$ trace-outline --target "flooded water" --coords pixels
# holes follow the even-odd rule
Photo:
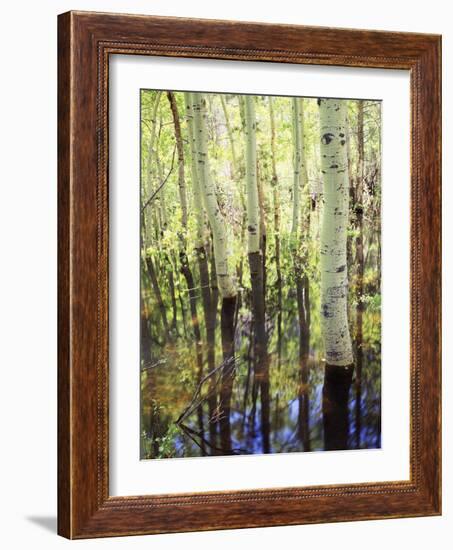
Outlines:
[[[300,362],[295,305],[287,301],[281,319],[281,333],[279,338],[277,316],[266,316],[266,324],[268,335],[268,368],[265,374],[256,373],[253,354],[253,323],[245,305],[238,311],[234,342],[234,361],[227,365],[222,364],[221,329],[216,328],[216,370],[211,376],[204,360],[204,373],[200,380],[194,344],[182,336],[164,346],[153,364],[142,371],[142,458],[192,457],[218,455],[304,452],[334,449],[373,449],[381,446],[381,403],[379,325],[379,314],[368,311],[364,313],[364,340],[361,350],[361,366],[357,361],[353,371],[338,367],[329,374],[319,352],[321,343],[317,320],[316,295],[312,291],[312,326],[308,356]],[[202,354],[206,357],[206,349],[202,343]]]

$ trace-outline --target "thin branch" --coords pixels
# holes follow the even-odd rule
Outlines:
[[[152,130],[151,126],[148,122],[147,120],[143,119],[141,121],[150,131]],[[154,123],[155,123],[155,121],[151,121]]]
[[[141,369],[142,372],[157,368],[157,367],[168,364],[167,363],[167,361],[163,359],[161,359],[156,362],[152,363],[149,362],[144,364]]]
[[[225,454],[230,454],[234,455],[245,454],[246,450],[242,448],[234,448],[230,450],[226,450],[222,447],[215,446],[202,435],[202,432],[196,431],[190,428],[184,424],[179,424],[179,426],[188,437],[201,449],[202,447],[200,443],[196,439],[198,436],[202,442],[213,450],[219,452],[219,451]]]
[[[142,215],[148,206],[154,199],[162,189],[169,178],[173,170],[174,164],[175,155],[176,151],[176,147],[174,147],[172,158],[171,166],[169,171],[167,175],[162,182],[158,187],[156,190],[146,202],[142,208],[141,213],[142,211]]]
[[[204,397],[202,397],[197,401],[199,397],[204,383],[213,376],[219,371],[223,369],[228,369],[227,374],[233,369],[237,361],[236,357],[231,357],[224,361],[219,365],[206,374],[200,381],[197,386],[195,390],[191,401],[178,418],[175,423],[180,424],[188,416],[204,401],[213,393],[213,389],[207,393]]]

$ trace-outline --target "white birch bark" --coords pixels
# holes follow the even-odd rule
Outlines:
[[[205,244],[205,232],[204,215],[202,199],[200,187],[197,160],[195,137],[192,93],[184,91],[189,142],[189,146],[191,157],[191,175],[193,198],[196,221],[196,229],[195,248],[202,248]]]
[[[321,322],[327,365],[347,366],[353,363],[352,345],[349,331],[347,311],[348,283],[347,256],[346,251],[349,199],[349,189],[346,139],[346,105],[344,100],[328,99],[319,99],[321,146],[321,164],[324,187],[324,202],[321,232]]]
[[[223,94],[220,94],[220,98],[223,112],[224,114],[225,124],[230,145],[232,157],[232,164],[233,170],[232,179],[236,180],[238,176],[238,167],[236,151],[235,146],[235,140],[234,142],[233,132],[228,114],[228,112],[225,97]]]
[[[209,168],[209,161],[208,156],[206,122],[207,116],[205,107],[205,103],[201,94],[193,92],[192,97],[193,101],[194,129],[197,157],[198,171],[201,195],[207,213],[213,236],[213,241],[216,270],[219,290],[223,298],[234,297],[237,293],[235,281],[233,276],[229,268],[228,257],[229,254],[226,224],[222,213],[219,207]]]
[[[293,106],[293,137],[294,149],[293,196],[293,209],[291,235],[291,240],[294,247],[297,242],[297,236],[299,228],[300,216],[300,198],[303,154],[303,114],[301,100],[298,98],[292,98]]]
[[[248,236],[248,254],[259,252],[260,248],[259,219],[259,200],[257,183],[256,162],[256,123],[254,101],[253,96],[247,95],[245,99],[246,144],[246,178],[247,200],[247,215],[246,219]]]

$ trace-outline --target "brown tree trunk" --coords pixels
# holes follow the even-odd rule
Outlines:
[[[311,451],[309,429],[310,431],[309,418],[309,367],[308,363],[309,353],[310,331],[310,310],[309,287],[309,281],[307,275],[300,273],[296,275],[296,286],[299,326],[299,357],[300,379],[299,400],[298,423],[299,435],[304,447],[304,451]]]
[[[178,159],[178,184],[182,217],[181,219],[182,225],[186,230],[188,217],[187,210],[187,197],[184,172],[184,151],[178,110],[176,100],[174,94],[171,92],[167,92],[167,97],[169,101],[173,119]]]
[[[198,316],[197,311],[197,298],[194,281],[185,252],[180,251],[181,271],[186,281],[189,295],[189,303],[191,315],[191,323],[194,337],[198,372],[197,373],[197,382],[200,383],[203,375],[203,361],[202,342]],[[203,433],[203,414],[202,405],[200,404],[197,410],[198,422],[200,430]],[[201,444],[202,454],[205,455],[206,453],[205,445],[203,439],[201,439]]]
[[[215,368],[215,341],[216,313],[212,307],[212,295],[210,285],[208,260],[205,248],[200,246],[196,250],[199,268],[202,299],[205,320],[207,349],[207,356],[208,372],[212,372]],[[214,381],[211,377],[208,392],[209,428],[210,444],[212,448],[212,453],[215,454],[217,446],[217,424],[216,420],[217,400]]]
[[[264,290],[263,267],[261,253],[257,252],[248,254],[249,260],[252,294],[252,307],[254,322],[254,339],[255,379],[260,391],[261,401],[261,423],[263,447],[263,453],[270,453],[270,408],[269,385],[269,361],[267,349],[267,338],[265,324],[265,309]]]
[[[280,198],[278,177],[276,163],[275,136],[275,123],[273,107],[273,98],[269,96],[269,110],[271,134],[271,148],[272,178],[271,183],[273,199],[275,254],[275,260],[277,279],[277,365],[279,369],[281,365],[282,343],[282,305],[283,300],[282,289],[282,278],[280,252]]]
[[[172,307],[172,318],[171,329],[173,333],[177,334],[177,306],[175,285],[174,276],[174,267],[173,263],[168,255],[164,252],[164,259],[167,265],[166,273],[168,280],[170,292]]]
[[[170,335],[170,331],[168,322],[166,314],[166,308],[163,300],[158,281],[153,261],[151,257],[147,255],[146,260],[147,272],[150,279],[160,313],[162,322],[164,329],[166,339],[169,339]]]
[[[145,367],[152,364],[152,353],[150,333],[149,324],[149,312],[142,293],[141,298],[141,309],[140,332],[140,339],[141,351],[140,356],[143,362]]]
[[[323,398],[322,403],[324,434],[324,450],[343,450],[348,449],[349,424],[349,413],[348,404],[353,372],[353,366],[344,367],[340,366],[326,365],[325,370],[325,376],[323,388]]]
[[[223,452],[227,454],[232,454],[231,417],[231,403],[233,384],[235,369],[234,363],[235,359],[234,338],[234,316],[237,296],[232,297],[226,297],[222,299],[221,316],[221,333],[223,357],[224,366],[222,370],[220,396],[220,432],[221,444]]]
[[[209,318],[210,320],[209,346],[211,350],[211,360],[213,360],[215,365],[215,336],[217,321],[217,314],[219,294],[214,254],[211,235],[210,256],[210,289],[211,293],[210,314]],[[216,392],[215,380],[211,376],[210,383],[210,397],[209,406],[211,417],[211,421],[216,421],[211,428],[212,446],[217,447],[216,441],[217,435],[218,399]]]
[[[262,255],[262,260],[263,268],[262,266],[263,278],[263,296],[266,297],[266,284],[267,280],[266,263],[266,246],[267,242],[266,225],[265,200],[264,195],[264,188],[263,190],[264,183],[261,179],[260,175],[259,164],[257,164],[257,183],[258,195],[260,218],[259,230],[260,240],[260,247]],[[264,309],[266,306],[266,302],[264,298]]]

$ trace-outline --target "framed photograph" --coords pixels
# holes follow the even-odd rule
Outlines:
[[[434,35],[81,12],[59,15],[58,195],[59,213],[58,531],[67,539],[432,515],[441,514],[440,242],[441,182],[441,38]]]

